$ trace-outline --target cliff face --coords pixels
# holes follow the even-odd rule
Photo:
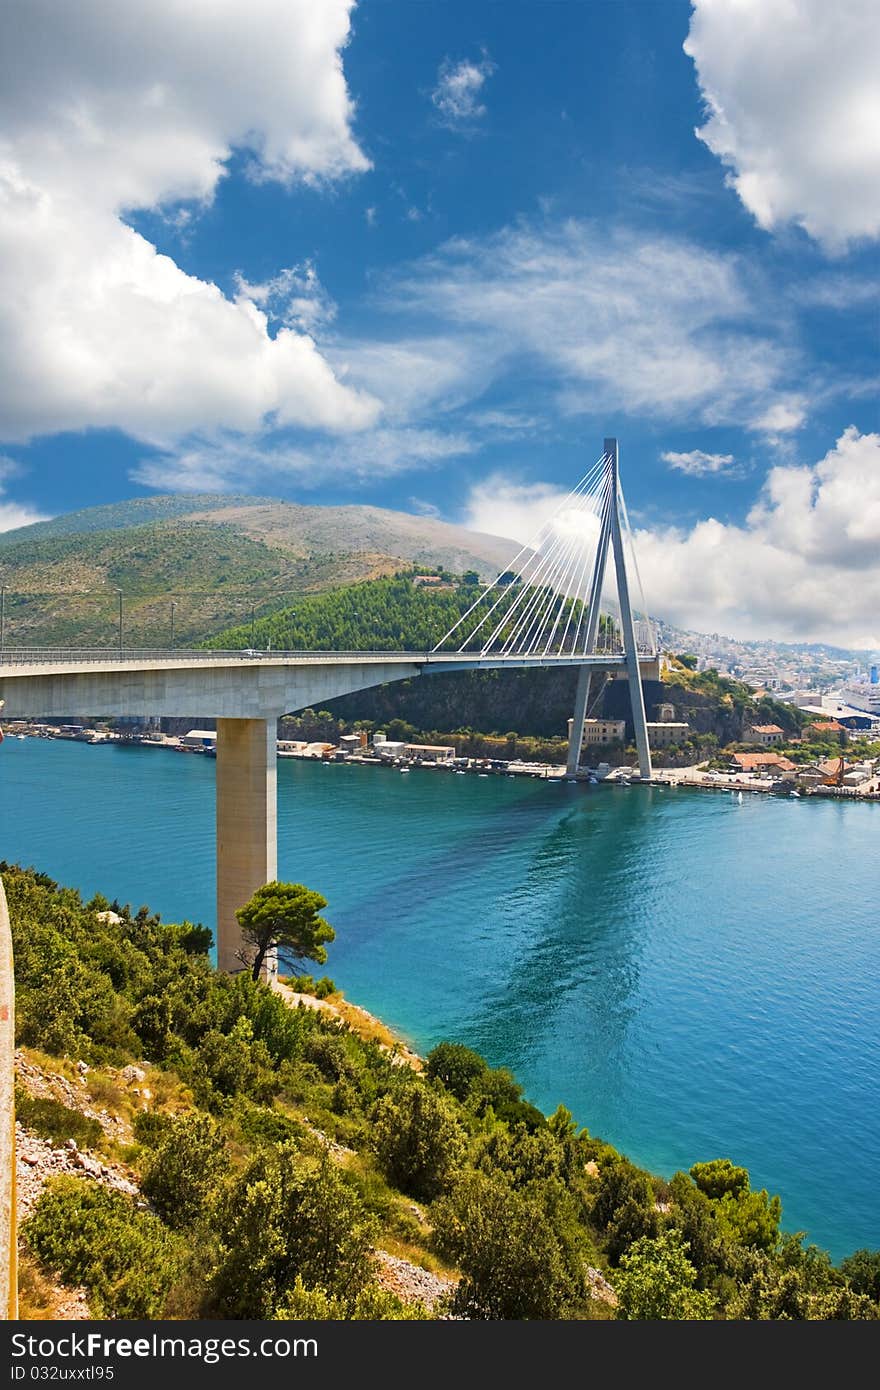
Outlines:
[[[327,707],[337,718],[373,720],[380,726],[397,717],[422,730],[452,731],[466,727],[482,733],[516,733],[546,738],[565,737],[574,702],[577,674],[574,668],[552,670],[481,672],[434,676],[365,690],[329,703]],[[751,722],[775,722],[792,735],[798,731],[797,713],[779,702],[756,702],[745,696],[689,689],[679,684],[646,680],[643,689],[648,720],[656,718],[656,705],[671,703],[676,719],[689,723],[694,733],[715,735],[720,745],[741,740]],[[628,683],[623,679],[609,682],[592,713],[597,716],[626,719],[629,740],[633,734]]]

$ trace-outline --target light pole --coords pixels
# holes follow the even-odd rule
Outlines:
[[[252,605],[251,610],[251,649],[255,650],[255,624],[256,620],[255,613],[255,605]]]
[[[121,589],[117,587],[116,591],[118,598],[118,645],[119,659],[121,660],[123,656],[123,594]]]
[[[175,614],[176,602],[171,599],[170,608],[170,646],[173,650],[175,643]]]
[[[0,660],[2,660],[4,647],[5,627],[5,613],[6,585],[0,586]]]

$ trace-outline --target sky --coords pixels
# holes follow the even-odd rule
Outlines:
[[[125,0],[5,0],[0,54],[0,530],[63,511],[160,492],[222,492],[394,507],[525,540],[615,437],[649,607],[667,621],[703,631],[880,648],[880,255],[880,14],[869,0],[396,0]]]

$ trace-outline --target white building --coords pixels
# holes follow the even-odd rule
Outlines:
[[[181,741],[184,746],[192,748],[205,748],[216,749],[217,735],[215,730],[192,729],[185,735]]]

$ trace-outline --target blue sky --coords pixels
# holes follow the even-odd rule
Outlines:
[[[87,0],[60,13],[51,0],[12,0],[5,21],[4,307],[0,317],[6,388],[0,388],[0,524],[7,528],[39,516],[161,490],[245,491],[313,502],[358,501],[436,515],[521,537],[587,467],[609,433],[620,436],[623,478],[657,610],[679,622],[749,634],[840,638],[880,645],[877,236],[880,232],[878,22],[867,0],[720,0],[595,3],[583,0],[331,0],[260,0],[193,7],[180,0]]]

